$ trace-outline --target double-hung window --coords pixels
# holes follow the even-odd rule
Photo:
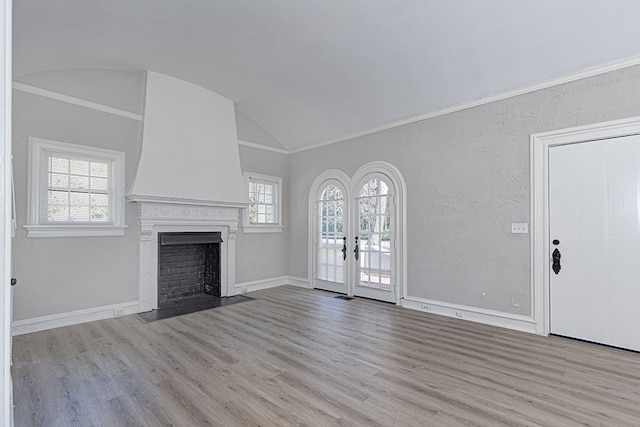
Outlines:
[[[29,237],[100,236],[115,236],[124,234],[124,153],[115,151],[45,140],[29,138],[31,163],[29,207],[30,222],[25,226]]]
[[[248,185],[249,205],[244,214],[243,223],[243,228],[245,232],[276,232],[282,230],[281,211],[281,178],[253,173],[245,173],[245,179]]]

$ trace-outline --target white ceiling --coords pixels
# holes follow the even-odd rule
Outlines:
[[[238,109],[260,124],[288,150],[335,140],[481,98],[530,85],[613,62],[640,57],[640,1],[631,0],[222,0],[14,0],[14,71],[15,75],[53,69],[100,68],[156,71],[204,86],[234,101]]]

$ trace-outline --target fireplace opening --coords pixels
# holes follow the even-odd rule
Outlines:
[[[170,232],[158,234],[158,307],[168,306],[177,302],[200,296],[209,295],[217,297],[221,297],[220,245],[223,241],[220,232],[188,232],[180,233]]]

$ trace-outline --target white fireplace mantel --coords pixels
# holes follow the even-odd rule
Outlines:
[[[138,214],[140,245],[140,259],[139,312],[149,311],[158,307],[158,233],[167,232],[220,232],[223,242],[220,249],[221,283],[221,296],[235,295],[235,257],[236,235],[238,228],[241,206],[235,205],[226,205],[209,202],[181,200],[168,200],[135,196],[129,196],[129,200],[138,203]]]

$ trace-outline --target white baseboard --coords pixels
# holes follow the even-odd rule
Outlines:
[[[235,285],[236,294],[241,294],[285,285],[289,285],[306,288],[309,288],[308,279],[297,278],[289,276],[280,276],[282,277],[271,278],[239,283]]]
[[[137,313],[138,311],[138,301],[132,301],[121,303],[85,309],[64,313],[23,320],[17,320],[12,323],[12,335],[14,336],[66,326],[116,317]]]
[[[536,324],[532,317],[467,306],[448,303],[431,300],[415,297],[407,297],[401,300],[402,307],[426,312],[480,323],[530,333],[536,333]]]
[[[287,276],[280,276],[282,277],[271,278],[245,282],[240,283],[236,283],[235,288],[236,290],[236,294],[244,294],[250,292],[281,286],[287,284]]]
[[[306,278],[301,278],[290,276],[288,276],[287,281],[288,284],[294,286],[300,287],[308,289],[312,289],[309,280]]]

